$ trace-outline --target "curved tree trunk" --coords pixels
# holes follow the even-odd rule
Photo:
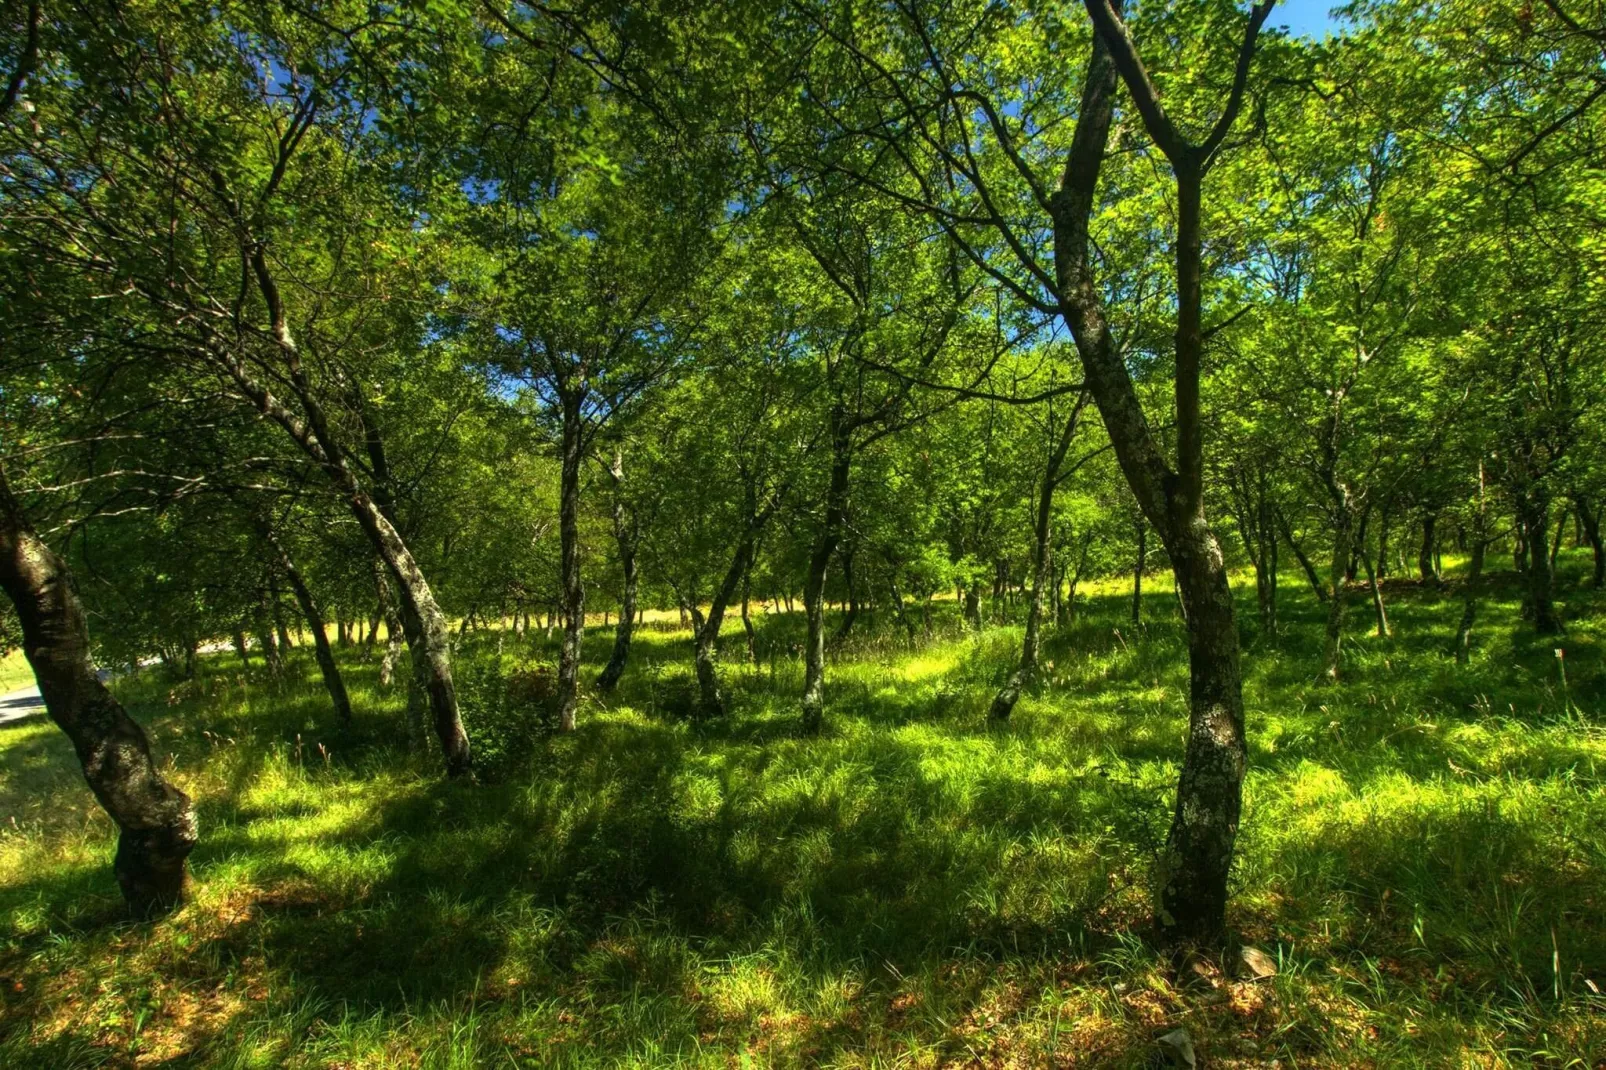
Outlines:
[[[252,404],[277,424],[326,472],[396,583],[403,626],[413,653],[415,682],[426,690],[449,777],[471,773],[470,744],[461,724],[450,662],[450,642],[446,621],[419,566],[394,523],[384,449],[375,429],[364,420],[378,499],[368,493],[356,477],[309,386],[284,322],[283,311],[268,273],[265,257],[259,249],[252,260],[272,315],[274,336],[286,354],[291,381],[305,413],[305,421],[283,406],[273,394],[253,377],[241,359],[225,351],[214,355]]]
[[[70,737],[89,786],[121,832],[113,866],[123,895],[135,915],[148,916],[177,907],[185,894],[186,858],[198,840],[197,819],[190,799],[161,776],[153,762],[146,734],[100,681],[91,657],[85,615],[72,587],[66,563],[35,534],[10,491],[4,472],[0,469],[0,584],[13,602],[22,630],[24,652],[34,672],[50,718]]]

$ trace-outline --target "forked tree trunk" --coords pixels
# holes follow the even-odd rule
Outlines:
[[[341,724],[349,727],[353,718],[349,697],[328,639],[322,614],[303,576],[275,533],[268,531],[265,536],[278,555],[280,563],[302,612],[315,646],[315,654],[325,686]]]
[[[71,740],[91,791],[120,830],[113,866],[123,896],[136,916],[146,917],[172,909],[182,901],[186,880],[186,858],[197,842],[197,818],[190,799],[161,776],[153,762],[147,735],[101,682],[92,659],[85,615],[73,588],[66,563],[33,532],[0,469],[0,583],[13,603],[21,627],[23,651],[33,670],[49,716]]]
[[[1204,175],[1240,111],[1258,34],[1274,3],[1263,0],[1252,8],[1227,102],[1205,142],[1190,143],[1169,120],[1112,0],[1085,0],[1097,37],[1063,179],[1053,201],[1056,277],[1060,301],[1124,475],[1146,517],[1160,532],[1183,602],[1190,656],[1189,729],[1172,822],[1156,874],[1155,926],[1165,942],[1225,943],[1228,887],[1241,811],[1241,792],[1247,758],[1237,628],[1225,560],[1204,511],[1204,430],[1200,391],[1204,336],[1202,309],[1202,186]],[[1171,163],[1176,189],[1175,467],[1170,466],[1148,426],[1127,369],[1111,337],[1089,256],[1089,222],[1112,113],[1116,68],[1126,84],[1150,136]]]
[[[832,432],[832,461],[823,522],[811,554],[805,582],[804,597],[807,629],[804,685],[801,702],[803,730],[816,733],[823,725],[825,650],[824,636],[825,587],[829,564],[841,537],[847,502],[852,454],[850,433],[843,425],[843,416],[839,410],[833,410],[831,418]]]

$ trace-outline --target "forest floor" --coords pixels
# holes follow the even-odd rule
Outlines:
[[[1510,575],[1492,577],[1468,667],[1445,657],[1461,600],[1405,581],[1388,585],[1395,637],[1374,638],[1369,599],[1355,591],[1344,682],[1314,686],[1323,610],[1287,575],[1280,637],[1257,634],[1252,589],[1241,590],[1250,760],[1232,927],[1279,966],[1273,977],[1242,981],[1207,964],[1185,983],[1146,942],[1146,874],[1165,829],[1185,720],[1186,665],[1175,600],[1163,578],[1135,630],[1119,587],[1104,588],[1048,640],[1046,680],[1002,730],[984,725],[987,703],[1015,660],[1018,626],[965,637],[947,606],[932,637],[912,649],[887,619],[838,645],[828,682],[828,728],[816,739],[796,733],[798,619],[764,619],[757,668],[742,666],[740,631],[725,640],[732,713],[709,724],[676,718],[691,660],[685,632],[649,628],[617,695],[589,701],[574,735],[529,734],[530,754],[505,760],[481,785],[445,783],[433,754],[405,746],[400,692],[378,693],[374,663],[343,652],[358,715],[352,732],[334,727],[310,657],[298,650],[292,681],[274,686],[218,654],[187,684],[147,671],[113,685],[150,729],[163,767],[197,800],[202,823],[192,903],[153,925],[127,921],[111,874],[112,828],[86,790],[66,740],[43,717],[0,729],[0,1066],[409,1067],[640,1065],[1153,1066],[1159,1034],[1185,1027],[1208,1067],[1606,1066],[1606,596],[1578,590],[1584,559],[1563,559],[1565,639],[1540,641],[1520,621]],[[497,646],[529,652],[528,641],[483,632],[468,638],[458,672]],[[609,631],[588,636],[588,674],[608,656]],[[1571,691],[1562,690],[1555,647],[1563,647]]]

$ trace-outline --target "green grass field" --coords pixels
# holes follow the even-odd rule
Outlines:
[[[15,650],[0,656],[0,694],[5,694],[34,684],[34,677],[31,668],[20,650]]]
[[[890,620],[845,643],[830,667],[828,729],[819,739],[795,734],[797,619],[767,618],[757,667],[741,666],[739,638],[727,642],[731,716],[705,725],[678,718],[691,662],[685,633],[649,629],[617,696],[590,700],[575,735],[531,734],[532,755],[479,786],[444,783],[432,752],[407,748],[399,692],[377,694],[373,663],[345,657],[359,720],[352,736],[337,732],[304,649],[293,682],[275,687],[219,654],[191,684],[147,672],[115,686],[151,731],[163,764],[200,805],[193,902],[154,925],[127,922],[110,869],[112,827],[86,791],[66,740],[42,718],[0,730],[0,1067],[935,1066],[1150,1066],[1158,1034],[1185,1026],[1208,1067],[1606,1066],[1606,670],[1606,598],[1576,589],[1585,561],[1563,555],[1567,691],[1552,650],[1521,627],[1510,577],[1494,576],[1469,667],[1445,657],[1460,599],[1402,583],[1389,590],[1395,638],[1372,638],[1369,601],[1356,591],[1345,682],[1313,686],[1322,616],[1310,593],[1285,577],[1282,636],[1257,635],[1250,591],[1241,591],[1251,761],[1232,926],[1280,963],[1274,978],[1244,982],[1208,966],[1184,985],[1144,939],[1149,861],[1163,833],[1183,735],[1186,668],[1174,599],[1163,580],[1134,631],[1120,587],[1110,585],[1047,642],[1048,678],[1001,731],[983,724],[992,689],[1013,664],[1018,627],[963,636],[946,606],[932,640],[911,650]],[[607,657],[609,631],[598,627],[587,641],[590,673]],[[512,637],[471,635],[463,665]]]

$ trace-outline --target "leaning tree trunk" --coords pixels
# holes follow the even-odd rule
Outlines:
[[[172,909],[182,901],[186,880],[185,861],[197,840],[197,818],[190,799],[161,776],[153,762],[147,736],[99,679],[91,655],[85,614],[73,588],[66,563],[32,530],[0,469],[0,581],[15,608],[22,632],[22,643],[50,717],[71,739],[90,789],[120,830],[113,868],[125,900],[136,915],[145,917]]]
[[[832,464],[827,494],[824,520],[812,551],[805,582],[804,596],[807,627],[804,685],[801,702],[803,728],[807,732],[819,731],[823,722],[824,698],[824,594],[829,563],[841,537],[848,496],[852,449],[848,431],[844,428],[842,413],[832,411]]]
[[[1319,603],[1326,602],[1329,596],[1328,591],[1313,563],[1293,535],[1291,527],[1280,509],[1274,509],[1275,517],[1283,538],[1293,552]]]
[[[582,394],[572,389],[562,396],[561,468],[560,483],[560,568],[561,606],[564,629],[561,643],[558,674],[558,718],[560,731],[569,732],[575,730],[579,693],[579,673],[585,624],[584,591],[581,573],[578,522],[581,469],[583,459]]]
[[[619,554],[622,574],[621,607],[610,659],[597,680],[599,690],[610,691],[617,685],[626,667],[631,647],[635,621],[638,583],[636,557],[639,528],[634,513],[626,507],[622,494],[616,489],[613,513],[613,527]],[[613,469],[616,484],[623,479],[621,455],[616,450]]]
[[[271,531],[265,534],[276,553],[305,619],[315,645],[315,654],[325,686],[341,724],[349,727],[352,721],[352,712],[349,697],[327,636],[323,616],[303,576],[277,536]]]

